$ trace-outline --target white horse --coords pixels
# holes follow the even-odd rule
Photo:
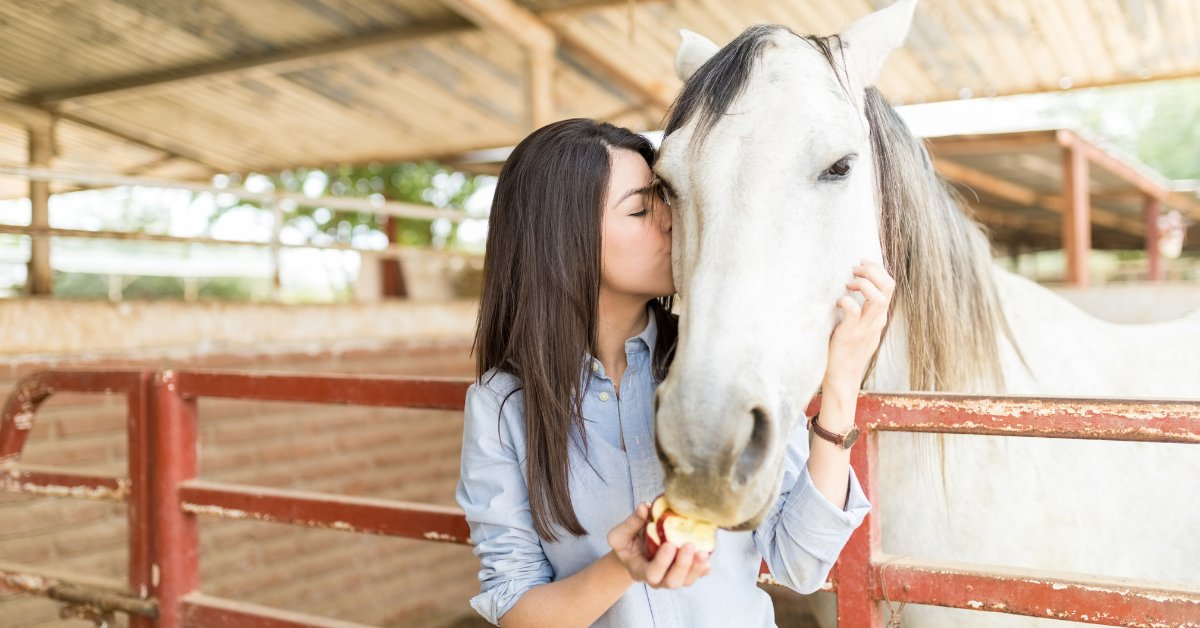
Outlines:
[[[674,272],[682,303],[679,345],[670,375],[659,388],[656,426],[671,503],[730,528],[754,528],[778,491],[786,435],[822,380],[837,301],[858,259],[885,260],[898,284],[890,323],[866,387],[877,392],[923,390],[1031,395],[1200,398],[1200,316],[1154,325],[1117,325],[1096,320],[1044,288],[993,265],[986,237],[935,173],[924,146],[872,87],[886,56],[904,41],[916,1],[902,0],[830,38],[800,37],[783,27],[753,26],[724,48],[686,32],[675,69],[686,82],[669,119],[656,172],[672,190]],[[929,558],[1200,584],[1200,448],[1186,445],[883,432],[873,515],[882,518],[884,552]],[[966,610],[910,606],[903,611],[905,626],[1033,625],[1047,620]],[[809,596],[824,626],[834,625],[831,594]]]

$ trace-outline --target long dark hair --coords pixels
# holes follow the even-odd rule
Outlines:
[[[477,381],[493,368],[516,375],[523,393],[529,502],[535,529],[544,540],[556,541],[555,525],[577,536],[588,534],[577,518],[569,493],[569,440],[572,423],[584,438],[581,386],[586,353],[595,354],[597,314],[600,286],[602,218],[611,166],[610,148],[636,151],[652,166],[656,155],[649,140],[626,129],[594,120],[572,119],[549,124],[528,136],[513,151],[500,172],[490,216],[478,322],[474,342]],[[653,358],[653,375],[660,380],[666,376],[677,335],[677,319],[671,312],[671,296],[648,302],[659,330]]]

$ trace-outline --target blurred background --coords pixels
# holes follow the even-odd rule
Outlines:
[[[781,23],[800,33],[832,34],[888,0],[203,0],[0,1],[0,384],[5,393],[24,375],[48,367],[216,367],[252,370],[467,376],[472,372],[469,350],[495,176],[512,146],[534,128],[567,116],[601,118],[645,133],[657,142],[665,112],[680,85],[671,70],[680,27],[724,43],[752,23]],[[1099,318],[1124,323],[1168,320],[1200,307],[1200,4],[1192,0],[922,0],[907,44],[885,66],[879,86],[930,148],[938,166],[989,232],[997,263],[1047,285]],[[222,520],[204,526],[203,589],[219,595],[373,624],[400,626],[472,625],[477,563],[467,548]],[[329,408],[229,401],[201,404],[201,474],[207,478],[453,505],[462,416],[428,411]],[[128,553],[123,506],[0,493],[0,561],[44,564],[122,580]],[[41,411],[21,462],[108,472],[125,470],[124,404],[111,395],[60,395]],[[0,626],[69,626],[52,602],[0,589]],[[1063,238],[1071,224],[1081,225],[1088,238]]]

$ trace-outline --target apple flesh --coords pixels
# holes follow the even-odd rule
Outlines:
[[[663,495],[659,495],[651,504],[650,520],[646,525],[644,532],[647,558],[652,560],[663,543],[672,543],[676,548],[680,548],[690,542],[697,552],[712,552],[715,547],[717,526],[709,522],[684,516],[670,509]]]

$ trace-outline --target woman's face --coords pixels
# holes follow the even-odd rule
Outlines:
[[[675,293],[671,264],[671,220],[669,208],[660,204],[656,207],[650,187],[653,177],[652,171],[641,154],[625,149],[613,149],[611,165],[602,224],[601,290],[646,301]]]

